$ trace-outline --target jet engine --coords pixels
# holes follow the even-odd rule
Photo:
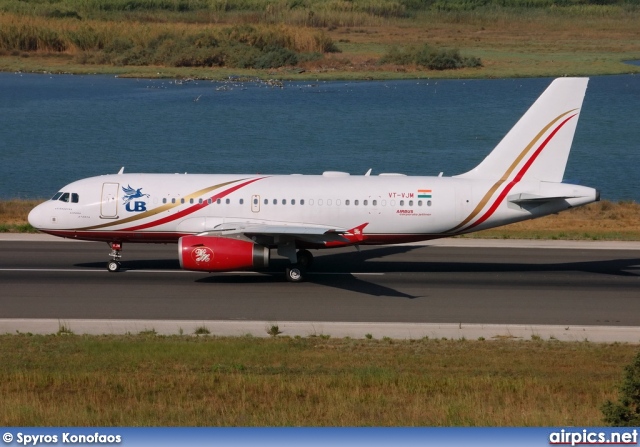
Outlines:
[[[267,247],[256,244],[252,241],[210,236],[198,236],[194,235],[181,237],[178,244],[180,267],[186,270],[204,271],[208,272],[266,268],[269,264],[270,252]]]

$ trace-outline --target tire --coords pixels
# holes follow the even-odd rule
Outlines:
[[[302,267],[304,268],[308,268],[312,265],[313,261],[313,255],[307,250],[299,250],[297,253],[297,264]]]
[[[302,282],[303,280],[303,273],[302,269],[298,266],[297,265],[293,265],[291,266],[286,268],[286,277],[287,281],[292,282]]]
[[[121,265],[119,262],[115,261],[109,261],[107,265],[107,270],[112,273],[120,271]]]

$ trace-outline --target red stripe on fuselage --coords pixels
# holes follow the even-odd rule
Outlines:
[[[556,127],[540,146],[520,170],[513,180],[506,186],[486,213],[475,222],[464,230],[466,231],[484,222],[493,214],[509,192],[523,177],[542,151],[560,129],[570,120],[578,114],[574,114],[566,119]]]

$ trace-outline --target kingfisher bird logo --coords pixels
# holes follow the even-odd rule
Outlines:
[[[125,205],[126,210],[130,212],[139,212],[146,211],[146,202],[142,201],[132,201],[135,199],[149,198],[151,196],[149,194],[145,194],[141,192],[142,188],[135,189],[129,185],[126,187],[122,187],[124,194],[123,200]]]

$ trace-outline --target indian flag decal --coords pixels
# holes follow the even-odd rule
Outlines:
[[[432,198],[432,190],[430,189],[419,189],[418,192],[418,198],[424,199],[428,199]]]

